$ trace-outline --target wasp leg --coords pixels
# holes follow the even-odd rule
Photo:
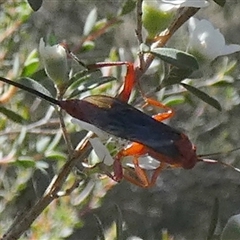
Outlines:
[[[119,66],[126,65],[127,69],[127,72],[124,81],[122,90],[117,97],[119,99],[125,102],[129,102],[128,101],[134,85],[135,83],[135,73],[134,64],[130,62],[100,62],[98,63],[86,65],[89,70],[102,68],[104,67]]]
[[[121,162],[122,158],[128,156],[139,156],[144,155],[148,152],[146,152],[146,148],[144,145],[134,142],[131,145],[124,149],[123,149],[116,155],[113,166],[114,172],[114,180],[116,181],[120,181],[123,177],[123,168]]]
[[[124,82],[123,89],[118,96],[118,100],[119,99],[125,102],[128,102],[130,95],[132,91],[132,89],[135,83],[135,71],[133,63],[127,63],[127,71]]]
[[[150,98],[144,97],[145,105],[144,103],[143,108],[149,105],[155,106],[163,109],[167,111],[166,112],[160,113],[152,116],[155,120],[160,121],[162,121],[172,117],[174,114],[174,113],[173,109],[167,106],[156,100]]]
[[[133,161],[135,169],[134,170],[130,169],[125,169],[125,171],[123,177],[128,181],[140,187],[145,188],[149,188],[155,185],[157,179],[162,170],[164,169],[166,165],[165,163],[161,163],[159,167],[155,169],[151,179],[147,176],[146,170],[142,169],[139,165],[138,157],[134,157],[134,159]]]
[[[145,155],[148,153],[148,149],[143,145],[135,142],[133,142],[130,146],[125,149],[121,150],[117,155],[114,162],[114,180],[119,182],[123,178],[130,182],[131,182],[136,185],[145,188],[152,187],[155,183],[160,172],[164,169],[167,164],[163,163],[159,164],[161,165],[155,169],[153,174],[150,180],[148,178],[146,170],[141,168],[139,165],[138,157],[141,156]],[[121,163],[121,160],[127,156],[132,156],[134,157],[133,162],[134,166],[134,170],[130,168],[124,167],[124,173],[123,171],[123,167]]]

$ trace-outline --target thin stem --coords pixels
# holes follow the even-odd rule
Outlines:
[[[137,5],[137,27],[135,33],[136,31],[136,35],[138,40],[139,47],[143,42],[142,29],[142,6],[143,0],[138,0]],[[139,52],[139,60],[140,62],[139,67],[141,70],[144,62],[143,53]]]
[[[98,30],[91,33],[89,34],[91,35],[86,36],[82,39],[78,45],[73,51],[75,53],[79,51],[84,43],[88,41],[92,41],[99,37],[106,32],[109,28],[118,23],[122,21],[121,20],[117,18],[113,18],[108,21],[99,29]]]
[[[63,111],[61,107],[57,107],[59,108],[57,110],[60,122],[60,126],[62,131],[65,142],[66,142],[69,155],[70,156],[71,156],[73,151],[73,147],[68,133],[67,132],[66,126],[64,120]],[[58,87],[57,89],[58,91],[58,100],[61,101],[62,99],[62,95],[63,97],[64,92],[59,91]]]
[[[63,114],[63,110],[60,108],[57,110],[60,122],[60,126],[63,134],[64,139],[66,143],[68,151],[69,154],[71,155],[73,151],[73,147],[68,133],[67,132],[66,126],[64,120]]]

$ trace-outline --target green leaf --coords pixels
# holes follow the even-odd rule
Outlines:
[[[106,25],[108,21],[108,19],[107,18],[103,18],[103,19],[98,20],[93,27],[91,31],[93,32],[97,31],[101,29],[105,26],[106,26]]]
[[[71,78],[67,83],[68,83],[68,87],[70,87],[74,89],[80,85],[78,84],[80,84],[85,81],[89,78],[89,70],[85,69],[83,70],[82,70],[74,74]]]
[[[43,137],[39,139],[36,143],[36,150],[39,154],[40,153],[44,152],[47,148],[51,140],[52,139],[48,136],[44,137]]]
[[[196,59],[193,55],[187,53],[176,49],[168,48],[156,48],[152,50],[151,49],[150,53],[164,61],[172,65],[181,69],[184,69],[194,71],[199,69],[199,67],[198,63]]]
[[[170,234],[169,234],[167,229],[162,229],[162,237],[161,235],[162,239],[163,240],[170,240],[171,239]]]
[[[21,75],[25,77],[26,77],[30,76],[36,72],[39,66],[39,62],[37,59],[34,63],[32,60],[32,63],[27,66],[24,67]]]
[[[18,167],[28,168],[32,168],[35,167],[36,162],[31,158],[26,156],[25,158],[25,156],[21,156],[18,160],[13,163],[13,165],[16,165]]]
[[[32,75],[36,72],[39,67],[40,64],[39,63],[38,53],[36,49],[34,49],[28,56],[24,64],[24,65],[21,76],[23,77],[27,77]]]
[[[217,100],[211,97],[205,93],[198,89],[192,86],[188,85],[184,83],[182,83],[180,84],[190,92],[199,98],[203,101],[207,103],[218,110],[221,111],[221,106]]]
[[[117,80],[115,79],[117,78],[109,76],[111,77],[103,77],[90,79],[89,77],[88,81],[84,82],[81,86],[73,91],[69,97],[70,98],[72,98],[87,91],[89,91],[95,89],[97,87],[101,86],[101,85],[109,82],[112,81]]]
[[[26,123],[26,120],[20,115],[15,112],[12,111],[1,106],[0,107],[0,112],[5,115],[8,119],[20,124],[22,124]]]
[[[43,0],[27,0],[31,8],[35,11],[39,10],[39,9],[42,5]]]
[[[49,168],[49,163],[45,161],[40,161],[42,160],[35,162],[35,167],[40,170],[44,173],[48,174],[47,173],[45,170]]]
[[[67,158],[66,154],[64,154],[64,153],[52,150],[53,151],[46,151],[44,155],[48,160],[55,160],[53,161],[57,160],[60,161],[65,161]]]
[[[226,2],[226,0],[214,0],[215,3],[222,7],[224,7],[224,6]]]
[[[94,214],[93,216],[94,216],[97,222],[98,230],[98,239],[101,240],[105,240],[104,231],[104,229],[101,221],[98,216]]]
[[[26,77],[27,78],[22,78],[18,81],[22,84],[30,88],[34,89],[34,90],[42,93],[50,97],[52,97],[51,93],[42,85],[38,82],[33,79]]]
[[[86,36],[88,36],[92,30],[96,23],[97,17],[97,9],[95,8],[91,10],[87,17],[84,27],[83,34]]]
[[[123,220],[122,213],[118,205],[114,205],[116,206],[117,213],[116,226],[116,239],[119,240],[123,240]]]
[[[56,134],[55,134],[54,138],[52,140],[49,144],[46,150],[47,151],[51,151],[55,149],[58,145],[62,138],[62,131],[60,131]]]
[[[161,86],[164,87],[169,86],[174,84],[178,84],[182,81],[190,76],[192,72],[192,70],[186,69],[182,69],[175,67],[173,67],[170,71],[168,75],[162,81]]]
[[[144,27],[147,30],[148,34],[148,38],[153,38],[158,34],[167,28],[172,21],[173,21],[174,15],[174,11],[162,11],[155,6],[155,4],[151,4],[151,1],[143,1],[142,10],[142,23]]]
[[[172,106],[181,104],[185,102],[185,98],[181,95],[174,95],[176,96],[171,96],[166,98],[163,100],[163,104],[168,106]]]
[[[27,130],[26,127],[22,127],[21,130],[20,134],[18,135],[17,139],[16,139],[14,144],[17,146],[22,146],[27,134]]]
[[[85,41],[82,46],[81,48],[81,52],[85,52],[93,50],[95,47],[95,42],[91,41]]]
[[[235,215],[231,217],[230,217],[226,225],[223,230],[223,231],[221,235],[221,240],[239,240],[240,238],[240,214],[236,215]]]
[[[120,12],[120,16],[121,16],[125,15],[131,12],[135,9],[136,5],[136,0],[129,0],[125,1]]]
[[[211,216],[211,220],[208,232],[207,239],[208,240],[209,240],[213,239],[214,233],[217,226],[218,221],[219,209],[219,201],[217,197],[214,202],[214,203]]]

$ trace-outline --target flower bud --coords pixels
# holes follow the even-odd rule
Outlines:
[[[195,1],[189,0],[144,0],[143,5],[143,15],[142,19],[143,25],[148,32],[150,38],[152,38],[158,34],[162,31],[166,29],[172,20],[175,13],[178,8],[185,7],[191,7],[200,8],[205,7],[209,5],[208,1],[204,0],[193,0]]]
[[[159,9],[159,4],[158,6],[157,1],[144,1],[143,3],[143,7],[142,12],[143,10],[142,21],[143,25],[147,31],[149,35],[149,38],[153,38],[162,31],[166,29],[171,21],[174,15],[174,12],[170,10],[168,11],[166,11]]]
[[[39,50],[40,56],[42,60],[46,74],[48,75],[48,77],[54,81],[54,83],[58,85],[67,80],[68,74],[67,55],[66,51],[64,47],[58,44],[53,46],[47,46],[42,38],[40,39]]]

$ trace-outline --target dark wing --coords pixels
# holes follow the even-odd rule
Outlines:
[[[172,157],[178,156],[179,152],[177,148],[173,143],[181,138],[181,133],[167,125],[163,123],[156,120],[135,108],[128,104],[117,99],[105,96],[99,95],[94,96],[90,96],[81,100],[85,104],[81,104],[83,108],[82,109],[86,116],[83,120],[91,124],[92,124],[106,132],[117,137],[140,143],[150,148],[159,153]]]

